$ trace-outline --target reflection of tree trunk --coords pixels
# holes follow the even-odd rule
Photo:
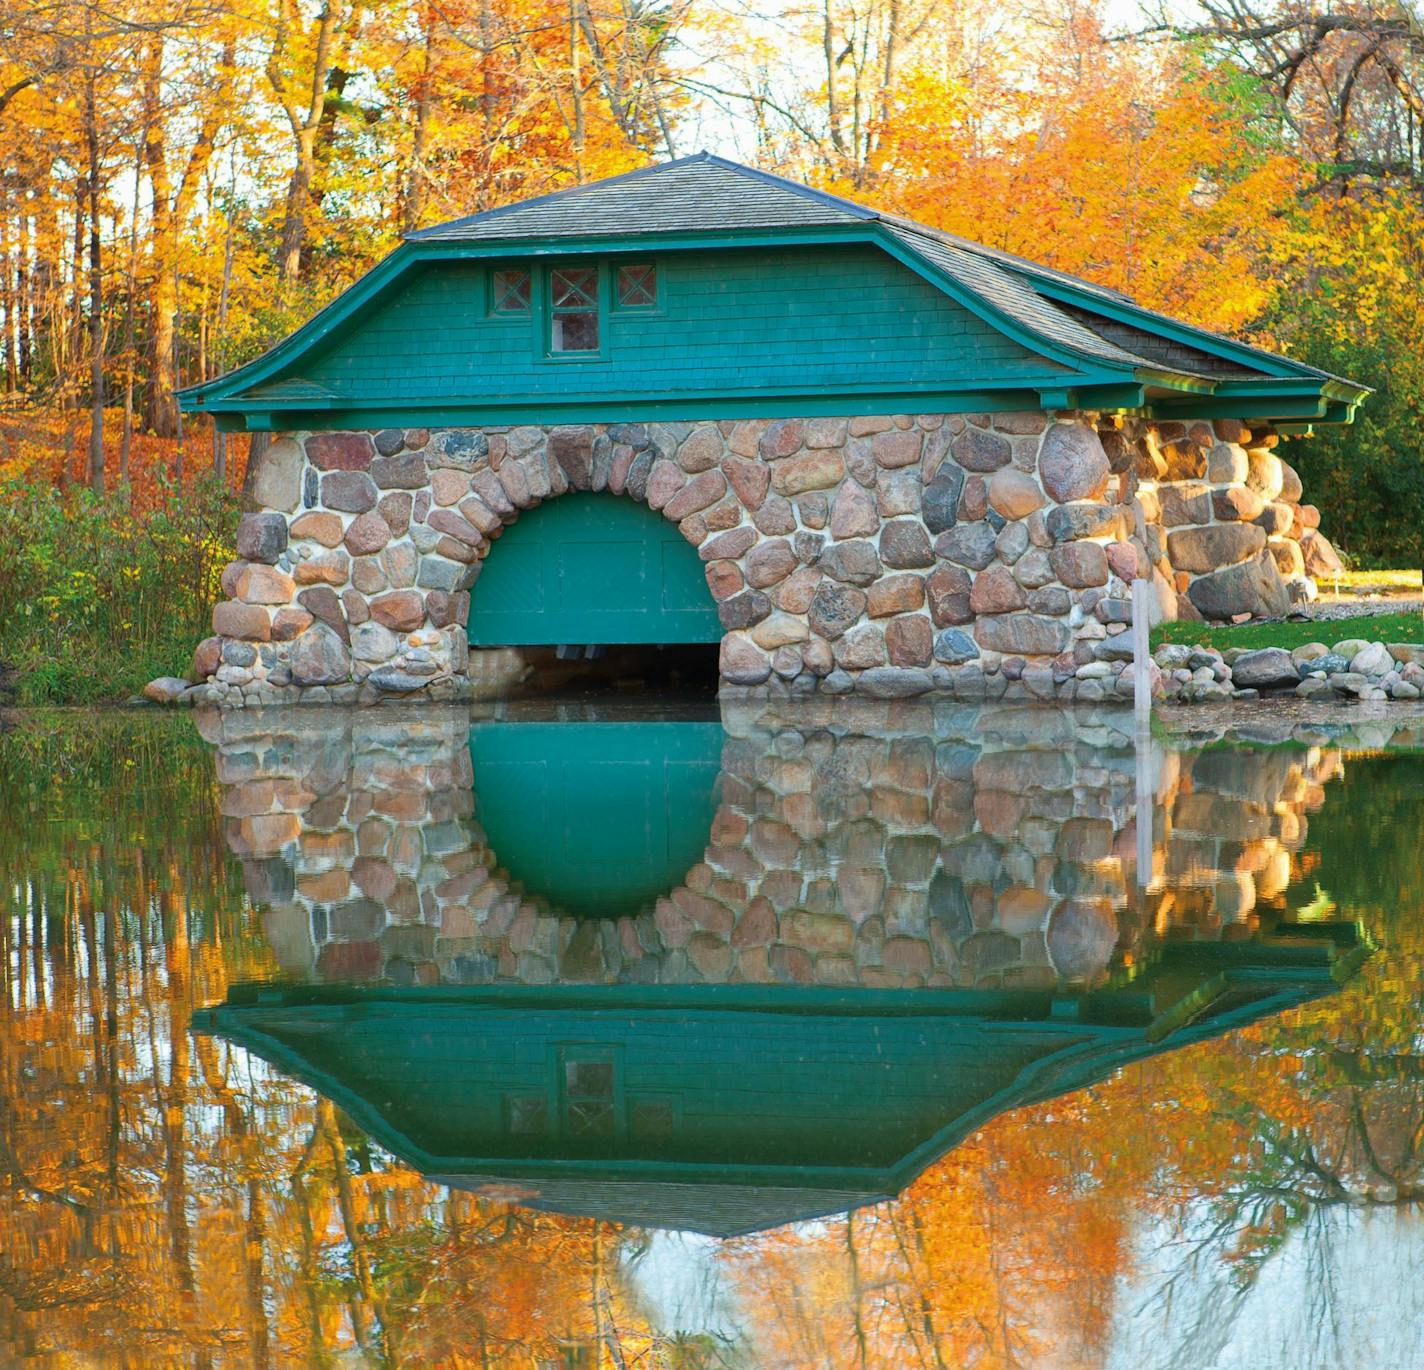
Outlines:
[[[846,1218],[845,1241],[849,1265],[853,1331],[856,1345],[857,1363],[861,1370],[865,1370],[867,1362],[867,1345],[863,1307],[864,1291],[858,1250],[856,1245],[854,1222],[855,1215],[853,1211],[848,1213]]]
[[[336,1118],[334,1107],[328,1099],[321,1098],[318,1103],[318,1122],[329,1148],[343,1228],[352,1252],[352,1263],[358,1297],[351,1304],[353,1330],[359,1345],[368,1350],[370,1333],[369,1318],[374,1302],[374,1291],[366,1249],[355,1211],[354,1195],[346,1160],[345,1148]]]
[[[307,1358],[310,1364],[324,1367],[332,1362],[325,1343],[320,1304],[317,1297],[318,1275],[314,1226],[312,1218],[309,1183],[305,1174],[300,1171],[293,1176],[292,1187],[297,1203],[302,1244],[301,1259],[301,1281],[306,1300],[309,1344]],[[308,1145],[308,1153],[317,1137],[314,1130]]]
[[[247,1184],[246,1247],[246,1274],[249,1332],[253,1365],[260,1370],[266,1370],[271,1364],[270,1339],[264,1293],[265,1284],[264,1269],[266,1235],[264,1202],[259,1180],[254,1176]]]
[[[928,1344],[937,1370],[948,1370],[940,1348],[940,1334],[935,1324],[934,1307],[927,1290],[927,1281],[932,1277],[924,1237],[923,1215],[914,1203],[905,1203],[890,1215],[890,1223],[900,1255],[902,1267],[909,1273],[918,1310],[919,1332],[916,1336],[917,1347],[921,1335]],[[914,1242],[914,1254],[908,1249],[901,1210],[906,1214]],[[907,1326],[912,1326],[907,1315]]]
[[[191,1299],[195,1285],[187,1207],[186,1166],[186,1112],[190,1075],[190,1052],[186,918],[169,888],[161,898],[167,926],[166,970],[169,1023],[170,1074],[165,1109],[165,1158],[164,1191],[169,1240],[178,1274],[179,1288],[186,1301]]]

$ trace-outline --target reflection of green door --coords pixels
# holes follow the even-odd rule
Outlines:
[[[522,515],[492,546],[472,593],[468,640],[475,646],[718,642],[722,632],[700,559],[672,522],[630,498],[601,494],[579,494],[554,499]]]
[[[631,915],[682,883],[688,869],[702,859],[715,809],[715,787],[724,735],[719,723],[544,723],[478,724],[470,731],[477,819],[498,862],[529,894],[540,896],[562,912],[593,915]]]

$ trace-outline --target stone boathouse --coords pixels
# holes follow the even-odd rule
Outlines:
[[[1122,667],[1132,579],[1150,577],[1162,618],[1278,614],[1315,593],[1312,576],[1338,562],[1277,443],[1314,425],[1350,422],[1364,386],[1146,310],[1119,293],[704,153],[420,231],[310,321],[259,359],[180,397],[225,430],[270,434],[220,602],[194,668],[219,704],[382,693],[458,696],[469,674],[471,648],[718,642],[723,686],[896,696],[951,689],[961,696],[1103,697]]]

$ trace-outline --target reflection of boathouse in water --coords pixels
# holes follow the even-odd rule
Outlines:
[[[1083,1087],[1132,1060],[1205,1038],[1329,991],[1363,953],[1354,925],[1294,922],[1283,902],[1282,858],[1298,847],[1318,760],[1301,753],[1210,753],[1161,761],[1152,877],[1136,881],[1131,748],[1067,715],[967,716],[951,741],[945,723],[884,711],[834,733],[807,717],[698,723],[477,724],[465,750],[467,715],[410,727],[358,714],[344,731],[219,739],[229,834],[283,961],[314,983],[240,987],[194,1025],[236,1041],[334,1100],[381,1144],[435,1180],[505,1193],[547,1210],[728,1235],[889,1198],[964,1136],[1004,1110]]]

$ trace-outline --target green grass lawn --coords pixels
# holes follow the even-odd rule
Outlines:
[[[1370,641],[1424,643],[1424,616],[1417,612],[1364,615],[1344,620],[1293,622],[1215,626],[1186,621],[1160,625],[1150,634],[1153,649],[1166,642],[1210,646],[1222,650],[1231,647],[1249,648],[1280,647],[1290,650],[1310,642],[1321,642],[1328,646],[1352,638]]]

